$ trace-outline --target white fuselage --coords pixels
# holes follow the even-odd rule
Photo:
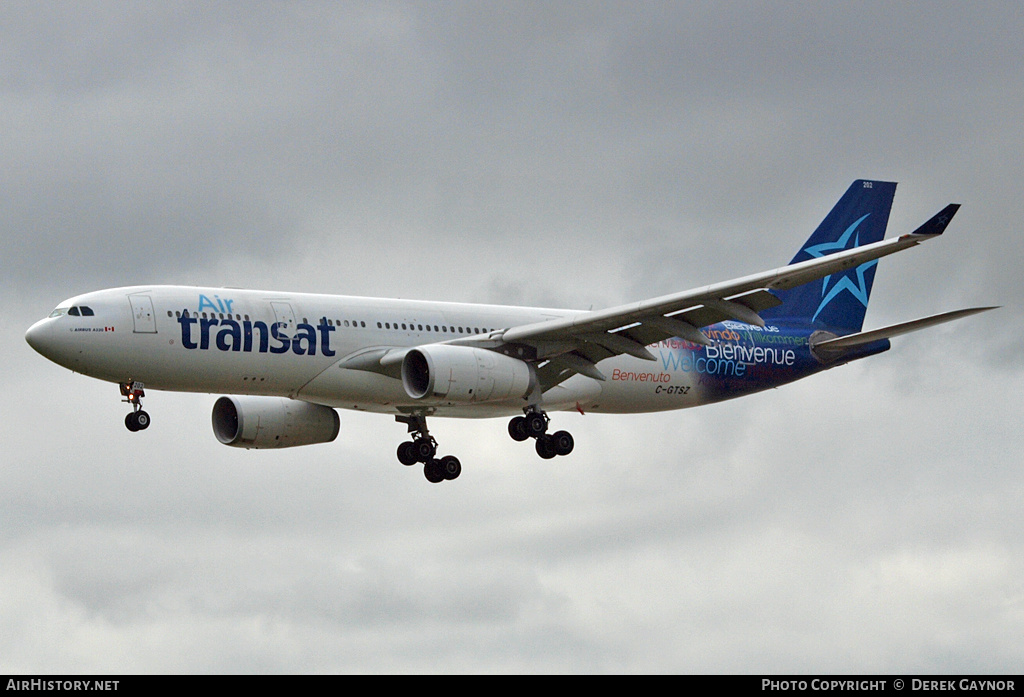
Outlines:
[[[472,336],[481,338],[496,330],[585,314],[580,311],[215,288],[171,286],[138,286],[97,291],[66,300],[52,315],[33,326],[26,335],[31,344],[50,359],[77,372],[114,383],[140,382],[148,389],[227,394],[285,396],[331,407],[400,414],[424,408],[408,396],[401,380],[383,373],[351,367],[359,356],[377,350],[429,345]],[[548,410],[579,409],[585,411],[624,413],[677,409],[702,403],[691,372],[662,370],[662,365],[624,355],[602,361],[601,370],[615,378],[602,382],[578,374],[543,393],[543,407]],[[520,414],[525,404],[521,397],[498,402],[433,404],[428,411],[439,416],[482,417]],[[93,314],[72,316],[67,309],[86,307]]]

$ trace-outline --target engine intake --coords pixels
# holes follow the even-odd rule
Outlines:
[[[280,397],[222,396],[215,402],[212,413],[213,430],[218,440],[223,444],[235,447],[259,449],[292,447],[334,441],[340,430],[340,417],[333,408]]]
[[[521,398],[529,394],[534,381],[534,373],[524,361],[488,350],[464,346],[438,344],[415,348],[407,352],[403,360],[401,371],[403,386],[409,397],[423,401],[441,401],[461,403],[479,403]]]

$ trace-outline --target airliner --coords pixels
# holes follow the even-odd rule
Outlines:
[[[438,456],[438,443],[428,430],[427,417],[509,417],[508,432],[514,441],[534,440],[537,454],[546,459],[570,454],[575,444],[570,432],[551,428],[552,412],[635,413],[681,409],[725,400],[771,388],[890,349],[890,338],[995,308],[978,306],[866,331],[862,327],[878,259],[941,236],[960,206],[952,203],[911,233],[883,240],[897,184],[859,179],[853,183],[787,266],[685,291],[595,311],[355,297],[227,288],[154,285],[106,289],[69,298],[27,331],[26,340],[39,354],[73,371],[117,384],[130,409],[124,425],[134,433],[150,427],[151,418],[141,405],[146,389],[221,394],[212,407],[213,433],[222,444],[246,448],[279,448],[332,442],[340,432],[339,408],[389,414],[407,427],[408,438],[397,447],[397,459],[406,466],[421,465],[426,479],[435,483],[459,477],[463,466],[455,455]]]

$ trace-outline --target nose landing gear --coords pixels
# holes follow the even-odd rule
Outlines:
[[[125,425],[129,431],[136,432],[148,428],[151,421],[149,414],[142,409],[142,399],[145,395],[142,383],[138,382],[120,383],[120,388],[121,394],[125,397],[124,401],[132,405],[133,411],[126,415],[125,420]]]

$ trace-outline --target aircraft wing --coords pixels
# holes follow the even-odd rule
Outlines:
[[[652,361],[657,359],[644,347],[672,337],[677,337],[699,344],[712,343],[700,328],[728,319],[758,326],[766,324],[757,313],[781,303],[771,290],[786,290],[912,247],[941,234],[959,205],[951,204],[912,233],[720,283],[589,313],[509,328],[486,337],[468,337],[450,342],[499,349],[511,345],[527,349],[529,357],[540,363],[538,373],[544,390],[577,373],[602,381],[606,378],[595,365],[613,355],[626,354]]]

